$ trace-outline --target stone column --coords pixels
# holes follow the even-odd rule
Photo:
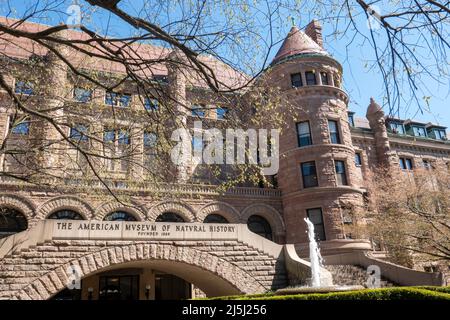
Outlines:
[[[169,104],[176,116],[171,125],[174,129],[187,127],[187,118],[189,105],[186,96],[186,73],[187,71],[185,67],[186,63],[186,59],[181,52],[173,51],[169,56],[169,60],[167,64],[168,71],[169,91]],[[183,163],[176,166],[176,173],[178,182],[185,182],[188,178],[188,173],[189,163]]]
[[[129,173],[130,171],[130,178],[134,181],[139,180],[143,180],[144,178],[145,171],[143,167],[144,163],[144,140],[143,142],[144,135],[144,131],[143,126],[139,124],[135,124],[132,129],[131,136],[131,141],[133,153],[131,157],[132,161],[130,164]]]
[[[44,113],[50,117],[63,132],[67,132],[67,128],[59,125],[60,122],[65,122],[64,107],[65,100],[68,96],[67,74],[68,70],[67,65],[54,53],[50,51],[46,55],[48,68],[47,82],[43,83],[43,91],[45,99],[45,103],[37,108],[50,110]],[[59,170],[55,168],[60,168],[64,166],[63,150],[67,145],[63,142],[63,138],[54,125],[47,121],[42,120],[40,129],[43,149],[40,156],[40,163],[45,172],[50,172],[54,173]],[[55,49],[62,55],[67,57],[67,50],[62,46],[56,44]],[[64,37],[64,34],[59,34],[60,37]]]
[[[8,130],[9,130],[9,117],[6,111],[2,106],[0,109],[0,146],[3,145],[4,139],[6,138]],[[0,157],[0,171],[4,169],[5,154],[1,152]]]

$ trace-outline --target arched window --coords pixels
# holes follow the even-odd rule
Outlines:
[[[249,230],[267,239],[272,240],[272,230],[270,225],[267,220],[260,216],[256,215],[251,215],[248,219],[247,223]]]
[[[210,215],[206,216],[203,222],[206,223],[229,223],[227,219],[221,215],[217,214],[208,214]]]
[[[58,219],[77,220],[84,220],[82,216],[77,212],[72,210],[59,210],[61,211],[57,211],[48,216],[48,219]]]
[[[26,218],[23,214],[18,211],[14,209],[8,208],[0,208],[0,239],[22,231],[26,230],[28,226],[28,223]]]
[[[103,221],[136,221],[137,219],[132,215],[127,212],[121,211],[116,211],[111,213],[110,213],[104,217]]]
[[[181,222],[185,222],[183,218],[179,215],[175,213],[171,212],[166,212],[161,214],[156,218],[155,222],[175,222],[179,223]]]

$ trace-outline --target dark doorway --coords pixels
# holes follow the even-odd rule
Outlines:
[[[183,300],[192,298],[191,291],[191,284],[180,278],[176,276],[168,274],[158,273],[155,276],[155,300]]]
[[[119,276],[100,276],[99,291],[99,300],[139,300],[139,275],[121,275]]]

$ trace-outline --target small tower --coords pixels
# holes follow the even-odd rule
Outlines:
[[[369,121],[370,128],[373,130],[374,134],[375,144],[375,148],[378,161],[378,165],[382,167],[388,167],[390,163],[389,159],[390,151],[390,145],[386,126],[385,121],[385,116],[383,111],[381,107],[377,104],[373,98],[371,98],[370,103],[367,109],[366,116]]]
[[[361,207],[363,203],[363,191],[357,184],[355,159],[347,113],[348,96],[341,88],[342,66],[323,48],[320,23],[312,21],[304,32],[293,26],[271,64],[271,68],[264,76],[267,83],[280,89],[283,97],[285,123],[280,136],[280,167],[278,175],[279,186],[282,192],[283,212],[286,228],[286,243],[294,243],[302,256],[307,254],[307,242],[306,225],[303,219],[308,216],[314,224],[317,236],[321,243],[321,249],[324,254],[341,252],[354,246],[361,248],[361,241],[351,239],[344,229],[344,216],[349,207]],[[369,244],[362,241],[362,246],[369,248]]]

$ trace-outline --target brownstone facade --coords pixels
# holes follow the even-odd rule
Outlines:
[[[318,228],[323,228],[321,246],[325,254],[373,249],[368,239],[355,239],[345,232],[345,208],[364,208],[365,183],[372,169],[382,166],[400,167],[399,157],[411,159],[412,166],[419,167],[426,160],[432,161],[439,170],[450,170],[450,143],[445,139],[432,136],[432,130],[442,128],[431,124],[421,124],[429,132],[428,136],[415,136],[413,131],[400,134],[391,130],[390,123],[376,103],[371,101],[367,111],[367,120],[354,118],[348,109],[348,97],[341,87],[343,72],[341,65],[327,53],[323,47],[320,24],[313,21],[304,32],[293,27],[269,69],[261,78],[281,91],[283,102],[294,111],[283,114],[285,125],[280,138],[280,168],[277,176],[278,188],[236,187],[224,193],[217,192],[213,186],[189,182],[190,167],[178,169],[176,178],[172,184],[156,185],[147,182],[142,169],[145,160],[143,156],[134,159],[133,163],[141,164],[124,168],[120,164],[106,174],[113,191],[128,197],[133,206],[127,206],[106,198],[101,184],[93,178],[84,176],[81,168],[72,168],[60,151],[70,147],[64,142],[59,142],[59,134],[53,127],[32,121],[26,132],[11,132],[10,121],[12,115],[11,101],[5,92],[0,92],[0,146],[8,134],[8,145],[17,145],[56,142],[24,161],[36,163],[58,177],[67,174],[67,183],[56,188],[45,184],[37,186],[12,178],[21,168],[21,164],[3,152],[0,156],[0,168],[5,174],[0,177],[0,208],[14,209],[25,217],[29,228],[60,210],[72,210],[87,220],[103,220],[107,215],[117,211],[129,213],[137,221],[156,221],[160,215],[168,212],[177,214],[186,222],[203,222],[208,215],[221,215],[228,223],[247,223],[251,217],[258,216],[270,225],[270,239],[281,244],[295,244],[300,256],[306,256],[305,246],[307,241],[305,217],[314,213]],[[92,92],[92,100],[87,103],[91,108],[84,108],[85,104],[67,100],[76,85],[66,66],[54,56],[48,55],[41,69],[46,70],[43,77],[50,82],[50,92],[46,92],[44,101],[38,96],[29,96],[51,107],[65,102],[73,106],[70,112],[53,116],[77,119],[88,118],[94,127],[89,129],[102,139],[101,134],[111,120],[110,107],[105,106],[105,92],[97,88]],[[160,75],[169,76],[164,90],[177,97],[177,116],[183,124],[193,120],[182,105],[192,105],[200,101],[212,109],[206,114],[210,121],[218,121],[214,106],[217,102],[211,93],[200,90],[186,74],[172,66],[161,66]],[[132,102],[127,110],[118,108],[115,117],[126,125],[132,117],[134,130],[139,134],[147,124],[139,109],[142,105],[138,89],[128,84],[123,87],[130,96]],[[8,60],[8,66],[2,73],[12,87],[33,71],[20,69],[21,80],[8,72],[17,67]],[[58,289],[42,282],[42,292],[21,290],[20,295],[37,295],[44,299]],[[94,71],[102,72],[103,78],[124,71],[119,68],[90,63]],[[25,60],[30,59],[30,55],[11,44],[5,50],[5,55]],[[131,141],[133,147],[144,150],[143,137]],[[224,67],[219,70],[221,77],[232,79],[232,72]],[[306,121],[308,130],[300,132],[299,125]],[[194,253],[208,251],[204,247],[192,249]],[[146,45],[145,50],[160,50]],[[40,247],[28,254],[38,254]],[[407,132],[408,123],[401,122]],[[306,139],[306,144],[302,146],[301,139]],[[312,173],[309,178],[305,177],[306,172]],[[140,243],[128,245],[135,248]],[[93,141],[92,151],[97,147]],[[5,263],[10,265],[12,257]]]

